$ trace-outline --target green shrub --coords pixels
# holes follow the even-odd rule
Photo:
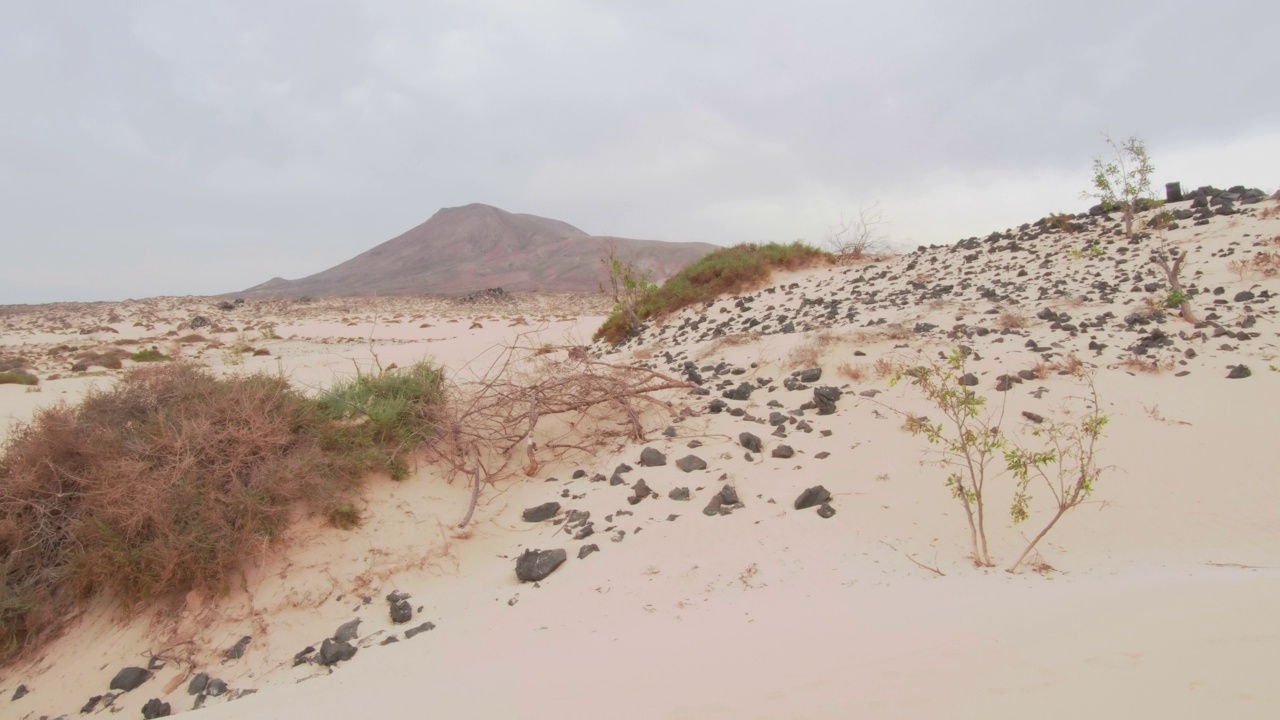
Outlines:
[[[9,371],[0,372],[0,385],[7,384],[36,385],[40,382],[36,376],[22,369],[7,370]]]
[[[1175,289],[1170,291],[1164,300],[1164,306],[1169,309],[1180,309],[1188,297],[1184,291],[1180,289]]]
[[[685,307],[713,300],[723,295],[743,292],[767,283],[774,270],[793,270],[820,264],[830,264],[836,261],[831,254],[797,240],[791,243],[743,244],[718,250],[687,266],[666,281],[663,285],[640,300],[636,312],[640,321],[675,312]],[[621,309],[616,310],[593,335],[593,339],[614,343],[622,342],[635,328]]]
[[[171,360],[170,358],[159,351],[154,347],[140,350],[129,356],[129,359],[135,362],[158,362]]]
[[[408,470],[401,456],[403,450],[416,445],[434,433],[438,411],[443,399],[443,372],[437,365],[423,361],[408,367],[372,373],[359,373],[353,378],[336,382],[318,398],[320,406],[328,417],[335,420],[354,421],[351,426],[367,433],[374,444],[387,451],[383,461],[391,475],[397,479],[407,477]]]

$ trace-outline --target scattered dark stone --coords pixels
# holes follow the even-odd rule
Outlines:
[[[335,640],[331,638],[326,638],[321,645],[318,656],[318,663],[325,666],[331,666],[337,663],[351,659],[357,653],[357,648],[348,642]]]
[[[361,618],[357,618],[341,625],[337,628],[332,638],[339,642],[348,642],[358,637],[358,629],[361,622]]]
[[[120,670],[113,678],[110,683],[109,688],[113,690],[120,690],[126,692],[132,691],[148,680],[152,677],[152,673],[144,668],[136,667],[127,667]]]
[[[817,513],[821,518],[828,519],[832,517],[836,514],[835,508],[828,503],[823,503],[818,507]]]
[[[433,630],[436,626],[431,622],[425,622],[425,623],[405,631],[404,635],[406,640],[411,639],[419,634]]]
[[[384,646],[395,643],[399,642],[399,638],[393,635],[385,638],[379,643],[380,646]]]
[[[297,666],[310,661],[312,655],[316,652],[316,648],[313,646],[308,646],[294,655],[293,662],[293,666]]]
[[[201,693],[205,691],[210,680],[209,675],[205,672],[199,672],[191,680],[187,689],[188,694],[193,696]]]
[[[1251,370],[1245,365],[1241,364],[1232,367],[1227,376],[1228,379],[1241,379],[1251,377]]]
[[[1237,293],[1233,298],[1233,302],[1245,302],[1253,300],[1256,296],[1253,292],[1246,290]]]
[[[964,386],[976,386],[979,382],[977,376],[972,373],[967,373],[960,379],[960,384]]]
[[[224,680],[215,678],[210,680],[204,693],[213,697],[218,697],[226,693],[228,688]]]
[[[559,512],[561,507],[558,502],[552,501],[537,506],[525,509],[522,514],[522,519],[526,522],[541,522],[556,516]]]
[[[572,475],[572,479],[580,479],[587,476],[586,471],[582,469],[576,469]]]
[[[188,324],[190,328],[197,329],[211,326],[211,321],[206,317],[197,315],[191,319]]]
[[[752,384],[744,382],[739,385],[736,389],[726,391],[722,394],[726,399],[743,400],[748,400],[754,389]]]
[[[103,695],[95,695],[90,698],[80,710],[80,714],[88,714],[92,712],[96,709],[98,703],[103,699]]]
[[[145,720],[150,720],[154,718],[166,717],[171,714],[171,707],[169,703],[164,702],[157,698],[151,698],[142,708],[142,715]]]
[[[653,492],[644,480],[640,478],[633,486],[633,496],[636,502],[638,502],[650,496]]]
[[[795,510],[802,510],[811,507],[829,502],[832,498],[830,492],[821,485],[817,485],[806,489],[799,495],[794,504]]]
[[[716,414],[728,409],[729,405],[720,399],[714,399],[710,402],[709,409],[709,413]]]
[[[673,489],[668,493],[668,497],[672,500],[677,501],[688,501],[690,498],[690,492],[688,487],[678,487]]]
[[[700,458],[694,455],[688,455],[676,461],[676,466],[681,470],[687,473],[697,470],[702,470],[707,468],[706,462]]]
[[[590,482],[594,483],[597,482],[603,482],[608,479],[601,473],[596,473],[590,478]]]
[[[674,426],[669,426],[662,431],[662,435],[669,438],[673,438],[677,436],[677,432]]]
[[[148,661],[147,669],[154,671],[163,670],[166,664],[164,660],[157,656],[152,656]]]
[[[775,446],[771,452],[772,457],[784,459],[790,458],[794,456],[794,449],[787,445],[783,444],[781,445]]]
[[[815,459],[819,459],[820,460],[825,459],[831,455],[828,451],[820,451],[814,455]]]
[[[252,636],[243,636],[234,646],[227,650],[224,654],[225,659],[232,660],[242,658],[246,650],[252,639]]]
[[[412,620],[413,610],[412,606],[408,600],[400,600],[400,601],[390,605],[390,619],[393,624],[402,624]]]
[[[706,516],[725,515],[731,514],[732,510],[745,506],[740,501],[735,489],[729,485],[725,485],[719,492],[712,496],[703,512]]]
[[[818,367],[798,371],[793,373],[793,377],[797,377],[800,382],[809,383],[813,383],[819,381],[822,375],[822,369]]]
[[[762,452],[762,442],[760,438],[752,433],[748,432],[743,432],[738,436],[741,446],[752,452]]]
[[[20,684],[15,690],[11,698],[11,702],[17,701],[23,697],[28,693],[28,687],[24,684]]]
[[[1022,411],[1022,416],[1032,422],[1038,424],[1043,422],[1044,420],[1043,416],[1033,412],[1027,411]]]
[[[645,447],[640,454],[639,464],[644,467],[650,467],[665,466],[667,462],[665,454],[652,447]]]
[[[557,548],[550,550],[538,550],[528,549],[517,559],[516,574],[518,579],[523,582],[534,582],[543,580],[561,565],[568,558],[565,550]]]

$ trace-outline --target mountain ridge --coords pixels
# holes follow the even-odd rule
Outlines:
[[[248,296],[332,296],[336,295],[461,294],[491,287],[501,287],[508,291],[585,292],[598,290],[608,279],[598,260],[613,246],[621,258],[651,271],[658,282],[717,248],[712,244],[696,242],[668,242],[592,235],[564,221],[523,213],[512,213],[481,202],[437,210],[428,220],[335,266],[294,281],[277,276],[237,294]]]

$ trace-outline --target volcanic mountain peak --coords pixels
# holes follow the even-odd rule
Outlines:
[[[620,256],[653,272],[660,281],[715,248],[707,243],[678,243],[593,236],[565,222],[527,214],[516,214],[488,205],[478,203],[438,210],[425,222],[341,264],[311,276],[292,281],[276,278],[244,291],[249,295],[350,295],[434,293],[455,294],[496,286],[515,291],[594,291],[606,280],[598,261],[611,244]]]

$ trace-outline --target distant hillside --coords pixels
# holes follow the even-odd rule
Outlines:
[[[510,291],[537,291],[550,292],[595,291],[608,281],[598,259],[614,244],[620,256],[653,271],[658,282],[716,248],[711,244],[692,242],[681,243],[594,236],[564,222],[526,214],[515,214],[479,203],[461,207],[441,209],[421,225],[329,269],[297,280],[274,278],[239,294],[249,296],[282,296],[387,295],[423,293],[460,294],[495,286]]]

